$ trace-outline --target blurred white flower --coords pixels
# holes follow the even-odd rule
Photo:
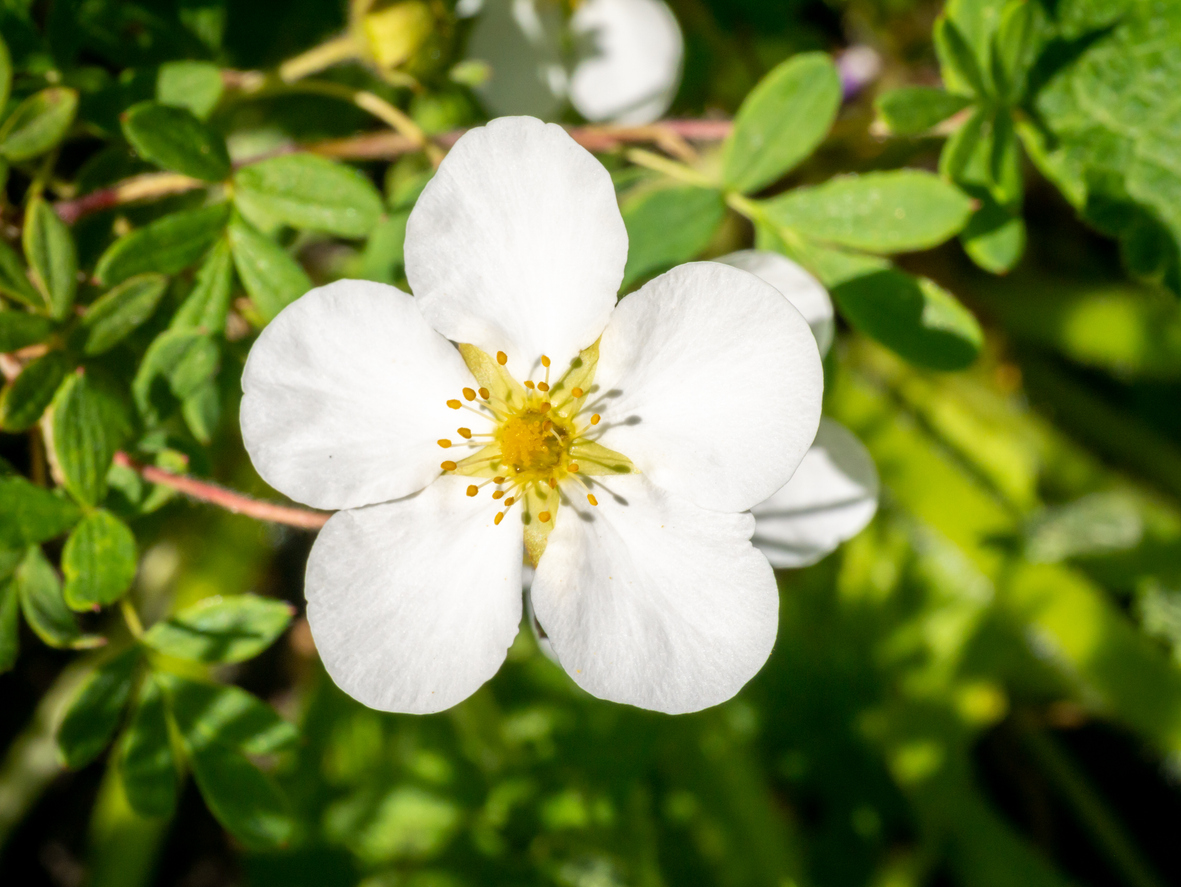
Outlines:
[[[675,17],[663,0],[582,0],[567,21],[557,0],[484,0],[467,46],[469,59],[485,62],[491,71],[488,80],[476,89],[493,114],[527,114],[549,118],[558,114],[567,101],[589,121],[639,125],[658,120],[671,105],[679,85],[684,52],[683,39]],[[474,12],[471,3],[465,11]]]
[[[574,680],[595,696],[668,712],[694,711],[728,699],[763,666],[776,636],[778,596],[770,565],[750,543],[755,519],[746,511],[785,485],[816,435],[823,374],[814,339],[799,311],[759,277],[715,262],[679,266],[615,305],[627,253],[627,237],[608,172],[558,126],[512,117],[471,131],[458,141],[420,198],[407,224],[405,270],[416,297],[367,281],[342,281],[311,291],[280,313],[254,344],[244,373],[241,424],[246,447],[262,478],[297,501],[338,511],[320,532],[305,575],[309,623],[326,669],[341,688],[370,707],[432,713],[465,699],[497,671],[521,623],[523,549],[535,565],[531,603],[557,657]]]
[[[880,482],[872,458],[861,442],[839,423],[826,418],[821,420],[816,439],[789,482],[768,499],[750,510],[757,520],[753,542],[776,568],[804,567],[816,562],[861,531],[876,513]],[[717,260],[752,272],[777,288],[804,316],[815,336],[821,354],[827,353],[834,336],[833,305],[823,285],[797,264],[776,252],[748,250],[727,255]]]

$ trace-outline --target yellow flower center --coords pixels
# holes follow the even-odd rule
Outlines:
[[[499,351],[495,359],[471,345],[460,345],[460,352],[481,387],[463,389],[463,398],[446,401],[451,409],[471,411],[486,421],[489,430],[474,431],[465,425],[455,429],[461,440],[439,439],[439,446],[448,450],[458,446],[475,450],[463,459],[442,461],[441,468],[447,473],[485,479],[467,487],[467,495],[475,497],[485,485],[495,485],[491,495],[501,509],[493,520],[498,526],[518,501],[525,530],[526,550],[536,566],[561,502],[572,501],[571,494],[593,506],[599,504],[593,490],[599,476],[635,472],[629,459],[599,444],[595,438],[607,425],[600,426],[600,415],[594,412],[597,390],[593,383],[598,356],[598,342],[583,351],[559,381],[550,384],[550,359],[541,357],[544,379],[519,383],[505,370],[507,356]]]

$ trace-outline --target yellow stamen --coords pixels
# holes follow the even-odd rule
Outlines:
[[[478,389],[480,397],[485,400],[490,399],[490,391],[486,388],[482,387]]]
[[[476,396],[476,392],[470,388],[466,387],[462,389],[463,396],[469,401],[475,400]]]
[[[548,483],[551,489],[556,488],[557,484],[557,479],[552,477],[548,479]]]
[[[501,512],[495,515],[494,520],[494,525],[499,525],[503,519],[505,513]]]
[[[446,402],[449,407],[457,410],[462,407],[462,403],[457,399],[451,399]]]
[[[546,356],[542,355],[540,360],[543,367],[548,368],[550,367],[551,363],[550,359]]]
[[[445,448],[450,448],[452,445],[452,441],[445,439],[441,439],[437,441],[437,442],[440,447]]]
[[[530,390],[534,390],[535,386],[533,382],[529,380],[524,382],[524,387]]]
[[[465,427],[461,427],[457,429],[457,433],[462,437],[466,439],[471,439],[473,435],[472,434],[471,430]]]
[[[567,467],[568,472],[577,473],[579,469],[578,463],[570,463]]]
[[[466,492],[468,497],[475,497],[478,492],[478,487],[475,485],[469,485]]]
[[[596,497],[592,494],[588,494],[587,497],[588,502],[593,506],[597,506],[598,504]]]
[[[550,387],[545,381],[538,383],[537,387],[540,391],[544,392],[548,391]]]
[[[508,497],[505,502],[506,507],[511,507],[516,501],[515,497]]]
[[[455,471],[458,467],[456,462],[448,460],[441,463],[441,468],[445,471]]]
[[[544,512],[539,513],[538,518],[540,522],[544,523],[548,522],[551,518],[551,514],[547,511],[542,511]]]
[[[498,476],[493,478],[493,482],[498,485],[504,484],[506,479],[506,478],[502,476]]]
[[[592,415],[591,420],[590,419],[592,425],[596,425],[600,422],[601,418],[600,414],[596,414]]]
[[[496,490],[492,493],[492,497],[494,500],[498,500],[504,496],[504,491],[500,490]]]
[[[574,387],[571,392],[572,396],[577,399],[582,397],[584,394],[584,390],[578,387]]]
[[[507,364],[507,355],[502,351],[498,351],[496,357],[497,361],[499,365],[503,366]]]

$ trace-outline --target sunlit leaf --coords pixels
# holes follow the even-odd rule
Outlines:
[[[77,286],[77,255],[72,234],[50,205],[38,197],[29,205],[22,234],[24,251],[35,282],[50,313],[56,319],[64,318],[73,304]]]
[[[98,646],[106,642],[104,638],[83,634],[76,621],[74,615],[65,604],[61,585],[56,574],[39,547],[31,547],[14,575],[20,596],[21,608],[30,627],[49,646],[59,648],[82,649]]]
[[[89,355],[97,355],[110,349],[146,321],[153,313],[167,289],[167,278],[159,274],[143,274],[128,279],[111,290],[88,307],[82,323],[89,330],[83,350]]]
[[[0,128],[0,154],[11,161],[28,160],[48,151],[61,141],[73,122],[78,104],[78,93],[73,89],[62,87],[50,87],[32,95],[19,105],[8,117]]]
[[[725,214],[725,205],[719,192],[688,186],[677,186],[644,191],[630,196],[621,207],[629,238],[628,255],[623,284],[624,289],[646,275],[692,259],[708,245]]]
[[[170,738],[165,698],[154,675],[148,675],[140,686],[133,713],[118,746],[118,769],[128,801],[135,811],[144,817],[165,817],[171,815],[176,805],[178,793],[177,766]]]
[[[60,351],[51,351],[24,366],[19,375],[5,386],[0,396],[0,428],[12,432],[28,429],[37,423],[52,400],[61,383],[72,368],[73,363],[65,353]]]
[[[181,658],[210,663],[226,663],[243,661],[259,654],[285,630],[292,616],[292,610],[286,603],[246,593],[227,597],[214,597],[199,602],[181,611],[169,619],[153,626],[144,637],[144,642],[163,653]]]
[[[53,400],[53,449],[67,489],[80,501],[94,506],[105,496],[107,472],[115,453],[131,433],[130,411],[122,392],[110,385],[96,383],[89,374],[74,373],[65,380]]]
[[[67,711],[57,735],[58,746],[64,763],[72,769],[78,769],[96,758],[108,745],[121,719],[132,689],[134,672],[141,658],[141,651],[134,647],[97,667],[78,693]]]
[[[62,571],[65,579],[64,598],[68,606],[75,611],[84,611],[114,603],[128,590],[136,574],[137,562],[137,549],[134,534],[124,523],[107,511],[96,510],[84,518],[73,530],[67,539],[62,556]]]
[[[154,102],[142,102],[127,110],[122,117],[123,130],[129,142],[140,156],[162,168],[210,182],[222,181],[230,176],[232,170],[224,139],[187,109]]]
[[[187,109],[201,120],[205,120],[216,106],[224,90],[224,85],[220,69],[213,62],[180,60],[166,62],[159,67],[156,83],[156,100],[163,104]]]
[[[279,156],[244,167],[235,174],[234,203],[247,218],[272,220],[298,228],[321,231],[347,237],[363,237],[370,233],[380,218],[383,208],[380,194],[370,181],[354,169],[311,154],[302,153]]]
[[[95,270],[95,277],[106,286],[112,286],[138,274],[153,272],[169,275],[179,273],[199,261],[222,234],[229,218],[229,204],[221,203],[194,210],[179,212],[165,216],[120,238],[107,249],[100,258]]]
[[[271,321],[284,307],[312,288],[311,280],[297,262],[281,247],[240,217],[235,217],[229,228],[229,240],[239,277],[264,320]]]

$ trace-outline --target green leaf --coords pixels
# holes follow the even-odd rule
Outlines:
[[[29,279],[22,261],[15,251],[4,241],[0,239],[0,293],[29,307],[40,310],[44,308],[44,302],[36,288]]]
[[[55,538],[70,529],[79,519],[81,515],[77,506],[65,497],[33,484],[19,475],[0,477],[0,501],[5,505],[0,511],[0,549],[21,549]]]
[[[1037,57],[1045,25],[1044,15],[1041,5],[1033,0],[1006,3],[1002,13],[1000,25],[993,37],[991,59],[993,66],[993,77],[999,96],[1009,102],[1018,102],[1024,94],[1029,73]]]
[[[298,732],[294,726],[282,718],[269,706],[251,694],[237,687],[190,680],[174,674],[160,676],[168,695],[177,725],[189,749],[200,749],[212,744],[220,744],[254,756],[272,754],[291,749],[298,742]]]
[[[157,272],[168,275],[177,274],[199,261],[222,234],[229,217],[229,204],[219,203],[195,210],[180,212],[165,216],[120,238],[105,251],[97,263],[95,275],[104,286],[112,286],[132,276],[148,272]]]
[[[183,401],[216,376],[220,359],[218,347],[211,337],[197,330],[181,329],[162,332],[149,347],[132,384],[132,391],[139,414],[150,424],[158,422],[169,413],[175,401]]]
[[[830,58],[824,53],[804,53],[791,58],[768,73],[744,101],[735,117],[734,129],[723,147],[723,178],[727,186],[744,193],[754,192],[777,180],[811,154],[824,138],[835,118],[841,99],[840,79]]]
[[[933,34],[936,50],[944,69],[944,81],[951,92],[986,97],[993,91],[986,84],[977,56],[957,26],[945,14],[937,20]]]
[[[725,214],[725,205],[720,192],[688,186],[676,186],[644,191],[640,194],[630,195],[621,208],[629,239],[629,249],[623,284],[625,288],[645,275],[692,259],[708,245]]]
[[[367,178],[352,168],[312,154],[300,153],[279,156],[244,167],[234,175],[234,199],[237,207],[248,218],[273,220],[301,229],[321,231],[346,237],[363,237],[369,234],[379,221],[383,210],[381,195]]]
[[[31,159],[50,150],[62,140],[73,122],[78,104],[78,93],[73,89],[62,87],[51,87],[34,94],[22,102],[8,117],[0,129],[0,152],[7,160],[17,162]]]
[[[4,40],[0,36],[0,113],[6,108],[10,94],[13,73],[11,56]]]
[[[24,251],[36,285],[53,317],[60,320],[66,316],[73,304],[77,286],[77,256],[73,238],[68,227],[44,200],[38,198],[29,203],[22,235]]]
[[[15,664],[19,653],[19,595],[16,582],[13,578],[0,579],[0,673],[8,672]]]
[[[957,189],[930,173],[917,170],[899,170],[835,178],[821,185],[793,190],[761,204],[770,222],[814,239],[880,253],[915,251],[935,246],[962,230],[972,210],[971,200]]]
[[[84,518],[73,530],[67,540],[62,555],[62,569],[65,580],[64,597],[68,607],[76,611],[86,611],[116,602],[129,588],[136,575],[137,563],[137,550],[134,534],[123,522],[109,512],[99,509]]]
[[[363,252],[361,274],[363,278],[391,284],[395,282],[397,271],[404,263],[404,246],[406,225],[409,215],[409,210],[396,212],[387,218],[382,219],[370,234]]]
[[[828,288],[842,314],[850,324],[916,365],[939,370],[962,369],[973,362],[983,344],[983,334],[974,316],[949,293],[930,280],[913,277],[893,267],[885,260],[843,253],[818,247],[809,247],[800,257]]]
[[[217,428],[221,414],[220,394],[215,381],[211,379],[184,398],[181,404],[181,411],[186,424],[196,439],[203,444],[209,444]]]
[[[218,335],[224,331],[231,297],[233,278],[233,261],[228,242],[220,238],[209,252],[196,276],[195,285],[174,317],[169,329],[194,329],[211,334]]]
[[[15,379],[8,383],[0,394],[0,428],[10,432],[26,430],[36,424],[52,400],[56,391],[74,364],[62,351],[51,351],[26,365]]]
[[[160,65],[156,83],[156,100],[165,105],[186,108],[201,120],[206,119],[219,102],[224,89],[220,68],[212,62],[194,61],[171,61]]]
[[[209,182],[223,181],[231,175],[232,169],[224,139],[187,109],[149,101],[136,104],[122,116],[122,129],[128,141],[140,157],[162,168]]]
[[[204,663],[228,663],[244,661],[261,653],[287,628],[293,612],[287,603],[246,593],[223,598],[219,596],[203,600],[181,611],[168,620],[156,624],[144,635],[143,642],[165,654]]]
[[[83,350],[89,355],[101,354],[115,345],[146,321],[153,313],[167,289],[168,281],[164,275],[148,273],[132,277],[115,287],[88,307],[82,325],[89,330]]]
[[[1026,240],[1025,224],[1021,216],[1006,209],[998,204],[990,196],[983,199],[981,208],[974,214],[960,236],[966,252],[978,266],[994,274],[1002,274],[1014,268],[1023,254]]]
[[[150,674],[142,683],[138,694],[135,709],[120,741],[117,762],[127,799],[133,809],[143,817],[169,817],[175,809],[178,793],[177,766],[170,737],[165,697],[155,676]]]
[[[53,400],[53,449],[67,489],[80,502],[95,506],[106,494],[106,476],[115,453],[131,433],[129,410],[118,391],[96,383],[91,377],[80,372],[67,377]]]
[[[901,136],[922,134],[969,106],[972,102],[969,98],[932,87],[905,87],[884,92],[875,99],[875,108],[880,118],[893,134]]]
[[[79,628],[72,613],[65,603],[58,577],[39,547],[30,547],[16,573],[15,580],[19,591],[21,608],[30,627],[47,645],[57,648],[84,649],[99,646],[106,642],[102,637],[84,635]]]
[[[285,845],[290,839],[295,828],[286,799],[272,780],[240,753],[220,745],[213,744],[191,753],[190,761],[197,784],[210,811],[223,826],[248,847],[260,849]]]
[[[72,769],[79,769],[94,760],[108,744],[118,725],[132,689],[135,670],[141,659],[141,651],[136,647],[111,659],[97,667],[80,690],[67,711],[58,732],[57,739],[60,755],[65,765]]]
[[[241,217],[235,217],[229,227],[229,240],[239,277],[263,319],[269,322],[286,306],[312,288],[311,280],[297,262],[275,242],[261,233]]]
[[[52,331],[53,325],[45,318],[18,310],[0,310],[0,353],[9,353],[30,345],[44,341]]]

